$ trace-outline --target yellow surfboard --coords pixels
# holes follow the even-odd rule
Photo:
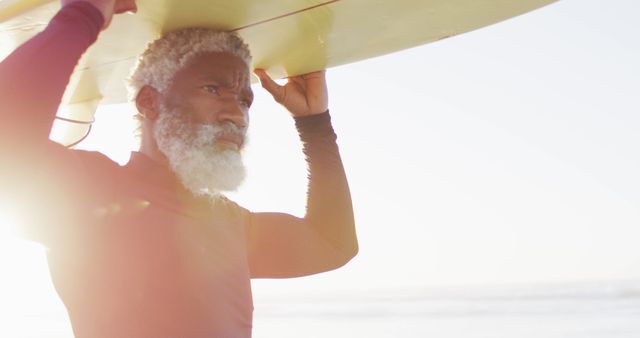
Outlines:
[[[551,3],[556,0],[313,0],[276,0],[272,1],[252,0],[138,0],[138,13],[134,15],[120,15],[115,17],[111,25],[85,55],[76,69],[66,90],[59,116],[68,119],[91,122],[97,105],[126,102],[127,98],[124,82],[137,58],[148,42],[165,32],[188,26],[207,26],[238,32],[250,46],[254,59],[254,67],[265,68],[274,78],[295,75],[352,62],[436,41],[486,26],[530,11]],[[22,43],[45,27],[48,21],[59,9],[59,1],[41,0],[1,0],[0,5],[0,57],[3,58]],[[58,141],[64,144],[72,143],[87,133],[88,124],[67,123],[66,130]]]

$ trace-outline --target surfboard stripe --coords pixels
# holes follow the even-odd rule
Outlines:
[[[230,32],[234,32],[238,31],[270,22],[275,21],[280,19],[298,14],[304,12],[320,7],[327,6],[327,5],[341,1],[342,0],[331,0],[311,6],[298,10],[287,13],[271,18],[263,20],[253,23],[236,28],[230,30]]]

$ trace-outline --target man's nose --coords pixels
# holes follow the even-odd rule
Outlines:
[[[224,106],[220,113],[217,115],[218,123],[229,122],[240,128],[246,128],[248,124],[248,108],[243,105],[235,95],[231,95],[225,99]]]

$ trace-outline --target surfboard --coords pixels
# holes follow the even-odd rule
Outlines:
[[[253,55],[254,67],[264,68],[275,78],[299,74],[349,63],[444,39],[502,21],[550,4],[556,0],[284,0],[272,1],[250,0],[138,0],[138,13],[134,15],[118,15],[83,57],[73,74],[64,96],[59,115],[57,141],[64,144],[73,143],[86,134],[98,105],[127,102],[125,82],[137,58],[148,42],[171,30],[192,26],[205,26],[238,32],[249,45]],[[41,0],[2,0],[0,4],[0,57],[3,58],[19,45],[43,29],[59,8],[59,1]]]

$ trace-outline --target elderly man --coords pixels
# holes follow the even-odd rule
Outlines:
[[[344,265],[358,252],[349,191],[327,109],[327,92],[323,71],[290,78],[285,86],[278,85],[262,71],[256,71],[264,87],[293,115],[309,166],[307,211],[304,219],[281,213],[253,213],[224,198],[222,192],[235,189],[244,177],[241,155],[253,97],[250,85],[250,52],[237,35],[201,28],[190,28],[170,33],[149,45],[131,76],[131,90],[141,120],[142,140],[140,152],[134,152],[124,168],[99,153],[69,150],[48,140],[49,130],[71,72],[81,56],[115,14],[136,9],[133,1],[102,0],[66,1],[44,31],[13,52],[0,66],[1,123],[0,128],[0,203],[21,212],[28,235],[48,247],[48,259],[54,284],[69,313],[76,337],[250,337],[252,324],[251,278],[275,278],[301,276],[330,270]]]

